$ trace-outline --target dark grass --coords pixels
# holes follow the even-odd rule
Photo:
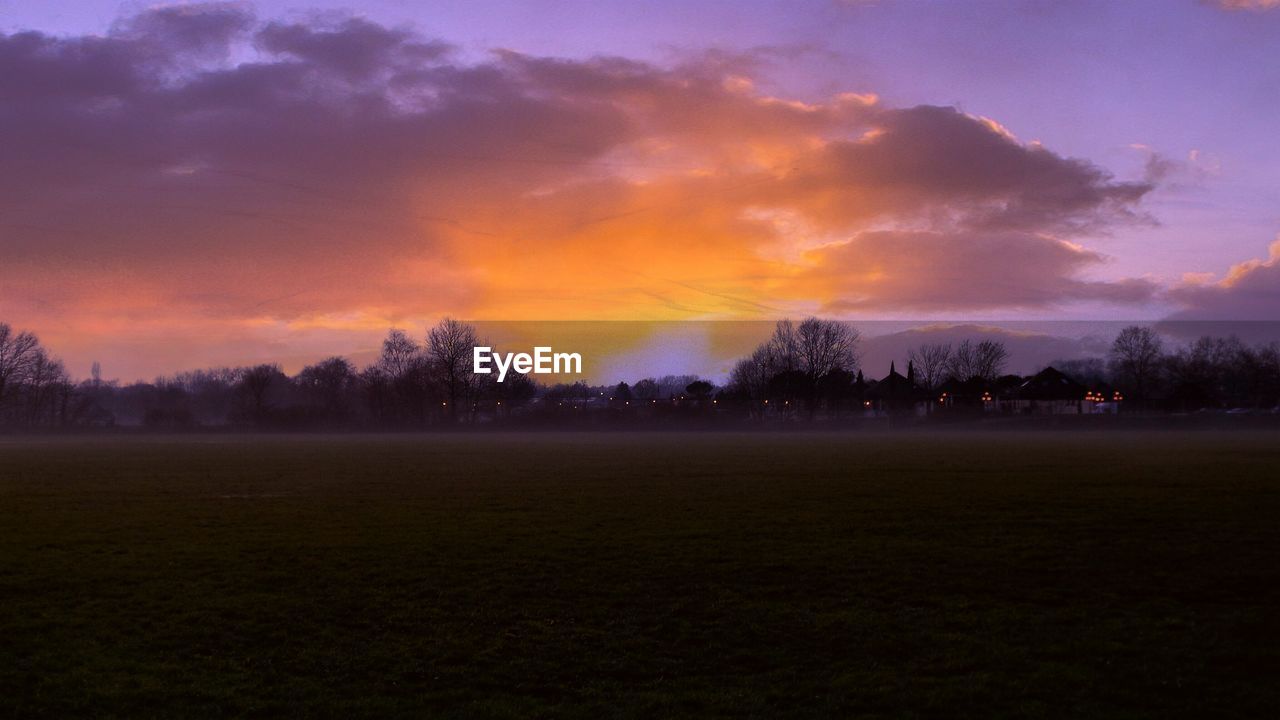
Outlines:
[[[104,438],[0,441],[0,714],[17,717],[119,716],[760,717],[1275,717],[1280,697],[1280,434],[1130,433],[891,435],[584,435]]]

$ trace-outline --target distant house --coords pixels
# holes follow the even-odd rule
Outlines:
[[[936,397],[932,398],[939,410],[948,411],[967,411],[995,412],[999,410],[998,402],[1001,396],[995,384],[977,376],[962,382],[953,377],[942,384],[935,393]]]
[[[1026,380],[1017,388],[1015,397],[1010,403],[1012,411],[1023,414],[1081,414],[1085,412],[1086,395],[1089,391],[1086,387],[1053,367],[1048,367]]]
[[[1084,414],[1117,414],[1124,399],[1123,393],[1107,383],[1100,382],[1089,385],[1084,398],[1083,410]]]
[[[851,391],[852,400],[860,407],[870,408],[870,401],[867,396],[869,389],[871,385],[865,381],[863,372],[860,368],[856,375]]]
[[[927,412],[930,399],[930,395],[915,384],[914,380],[897,372],[895,364],[891,363],[889,374],[883,378],[868,385],[864,403],[868,411],[875,415],[921,415]],[[909,375],[913,375],[909,368]]]

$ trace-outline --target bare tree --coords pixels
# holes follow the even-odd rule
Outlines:
[[[402,379],[414,369],[422,360],[420,347],[403,331],[398,329],[391,329],[383,342],[381,353],[377,361],[378,368],[385,373],[393,382]]]
[[[342,357],[334,356],[304,368],[297,377],[296,382],[302,390],[320,402],[325,414],[331,419],[339,420],[345,417],[349,410],[347,401],[352,389],[359,383],[354,367],[348,360]]]
[[[428,402],[432,393],[431,382],[425,350],[402,330],[392,329],[384,340],[378,361],[361,376],[369,393],[370,407],[383,421],[420,422],[425,420]]]
[[[949,358],[947,366],[947,374],[959,381],[967,381],[975,375],[976,369],[975,347],[971,341],[965,340],[953,350]]]
[[[1109,358],[1113,375],[1120,379],[1131,383],[1136,397],[1139,401],[1144,402],[1159,371],[1163,348],[1163,344],[1160,338],[1149,326],[1130,326],[1123,329],[1116,338],[1111,348]]]
[[[764,351],[768,368],[772,375],[798,370],[812,381],[836,369],[853,371],[857,367],[860,332],[846,323],[809,317],[797,325],[786,319],[779,321],[772,336],[760,349]]]
[[[359,373],[359,382],[364,392],[369,413],[373,420],[378,423],[385,423],[393,418],[394,410],[390,376],[377,364],[372,364]]]
[[[7,392],[15,385],[22,380],[34,362],[40,349],[36,336],[28,332],[14,332],[8,324],[0,323],[0,406],[5,401]]]
[[[922,344],[908,351],[908,359],[915,370],[917,383],[926,390],[933,391],[946,381],[953,348],[950,344]]]
[[[466,399],[474,380],[474,374],[468,369],[473,356],[473,348],[479,343],[474,326],[451,318],[445,318],[428,332],[426,353],[431,363],[433,372],[438,373],[446,392],[450,419],[456,420],[458,401]]]
[[[31,360],[23,377],[22,393],[25,398],[25,423],[30,426],[52,426],[65,419],[71,384],[62,362],[51,357],[41,348],[37,348],[31,355]]]
[[[785,319],[777,323],[773,334],[748,357],[739,361],[730,376],[729,390],[748,402],[753,414],[760,412],[771,384],[779,377],[790,378],[785,385],[804,396],[813,412],[817,398],[817,386],[820,379],[836,371],[852,372],[857,369],[860,335],[856,329],[846,323],[809,317],[797,325]]]
[[[976,362],[976,376],[988,381],[993,381],[1002,373],[1007,363],[1008,353],[1003,342],[992,340],[983,340],[977,344],[975,356]]]
[[[798,341],[795,327],[791,320],[785,319],[777,322],[774,333],[762,347],[766,353],[766,364],[772,374],[775,374],[797,369],[800,361],[799,356]]]
[[[749,356],[738,361],[731,372],[729,385],[730,391],[741,397],[747,403],[750,415],[757,416],[763,412],[763,403],[767,393],[769,380],[772,376],[770,347],[766,344],[760,346]]]
[[[261,364],[246,369],[241,378],[242,386],[251,398],[255,420],[261,420],[265,414],[267,394],[277,378],[284,378],[283,374],[279,366],[275,364]]]
[[[1227,405],[1234,407],[1255,403],[1254,396],[1260,396],[1265,385],[1265,345],[1254,349],[1247,347],[1237,336],[1223,337],[1202,336],[1190,345],[1163,359],[1161,370],[1167,373],[1173,396],[1184,405],[1192,408]]]
[[[835,370],[854,371],[857,367],[860,335],[856,329],[844,323],[810,317],[800,323],[795,332],[795,346],[799,361],[799,368],[814,384],[821,377]]]
[[[952,352],[947,367],[947,372],[961,382],[977,378],[989,381],[994,380],[1003,370],[1007,361],[1008,353],[1002,341],[986,340],[975,343],[966,339]]]

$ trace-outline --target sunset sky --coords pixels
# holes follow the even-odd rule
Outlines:
[[[81,377],[96,358],[108,375],[131,379],[193,367],[275,360],[291,369],[327,354],[369,352],[391,325],[417,331],[444,315],[480,320],[658,320],[765,319],[813,314],[856,320],[1276,320],[1280,314],[1280,2],[1260,0],[1125,2],[796,2],[288,2],[168,4],[75,0],[54,3],[0,0],[0,321],[34,331]]]

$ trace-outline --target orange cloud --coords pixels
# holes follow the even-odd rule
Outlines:
[[[1280,238],[1270,244],[1268,259],[1253,259],[1233,266],[1223,279],[1215,283],[1207,281],[1204,275],[1198,275],[1169,292],[1171,299],[1185,306],[1171,318],[1177,320],[1276,321],[1280,307]]]
[[[940,107],[886,108],[873,93],[841,93],[821,102],[766,95],[752,79],[758,65],[750,55],[709,54],[666,67],[620,58],[562,60],[501,51],[479,64],[459,61],[448,43],[354,19],[329,24],[261,22],[237,4],[152,9],[122,21],[107,36],[0,35],[0,101],[12,110],[0,117],[0,190],[12,203],[0,220],[5,250],[0,317],[40,329],[54,347],[88,348],[179,340],[194,363],[235,354],[225,346],[309,348],[345,333],[363,347],[379,325],[408,326],[444,314],[482,319],[645,319],[766,317],[809,310],[1044,308],[1089,297],[1133,303],[1151,294],[1142,282],[1105,283],[1081,279],[1105,258],[1071,243],[1143,217],[1138,206],[1151,184],[1119,182],[1097,167],[1018,140],[995,121]]]

